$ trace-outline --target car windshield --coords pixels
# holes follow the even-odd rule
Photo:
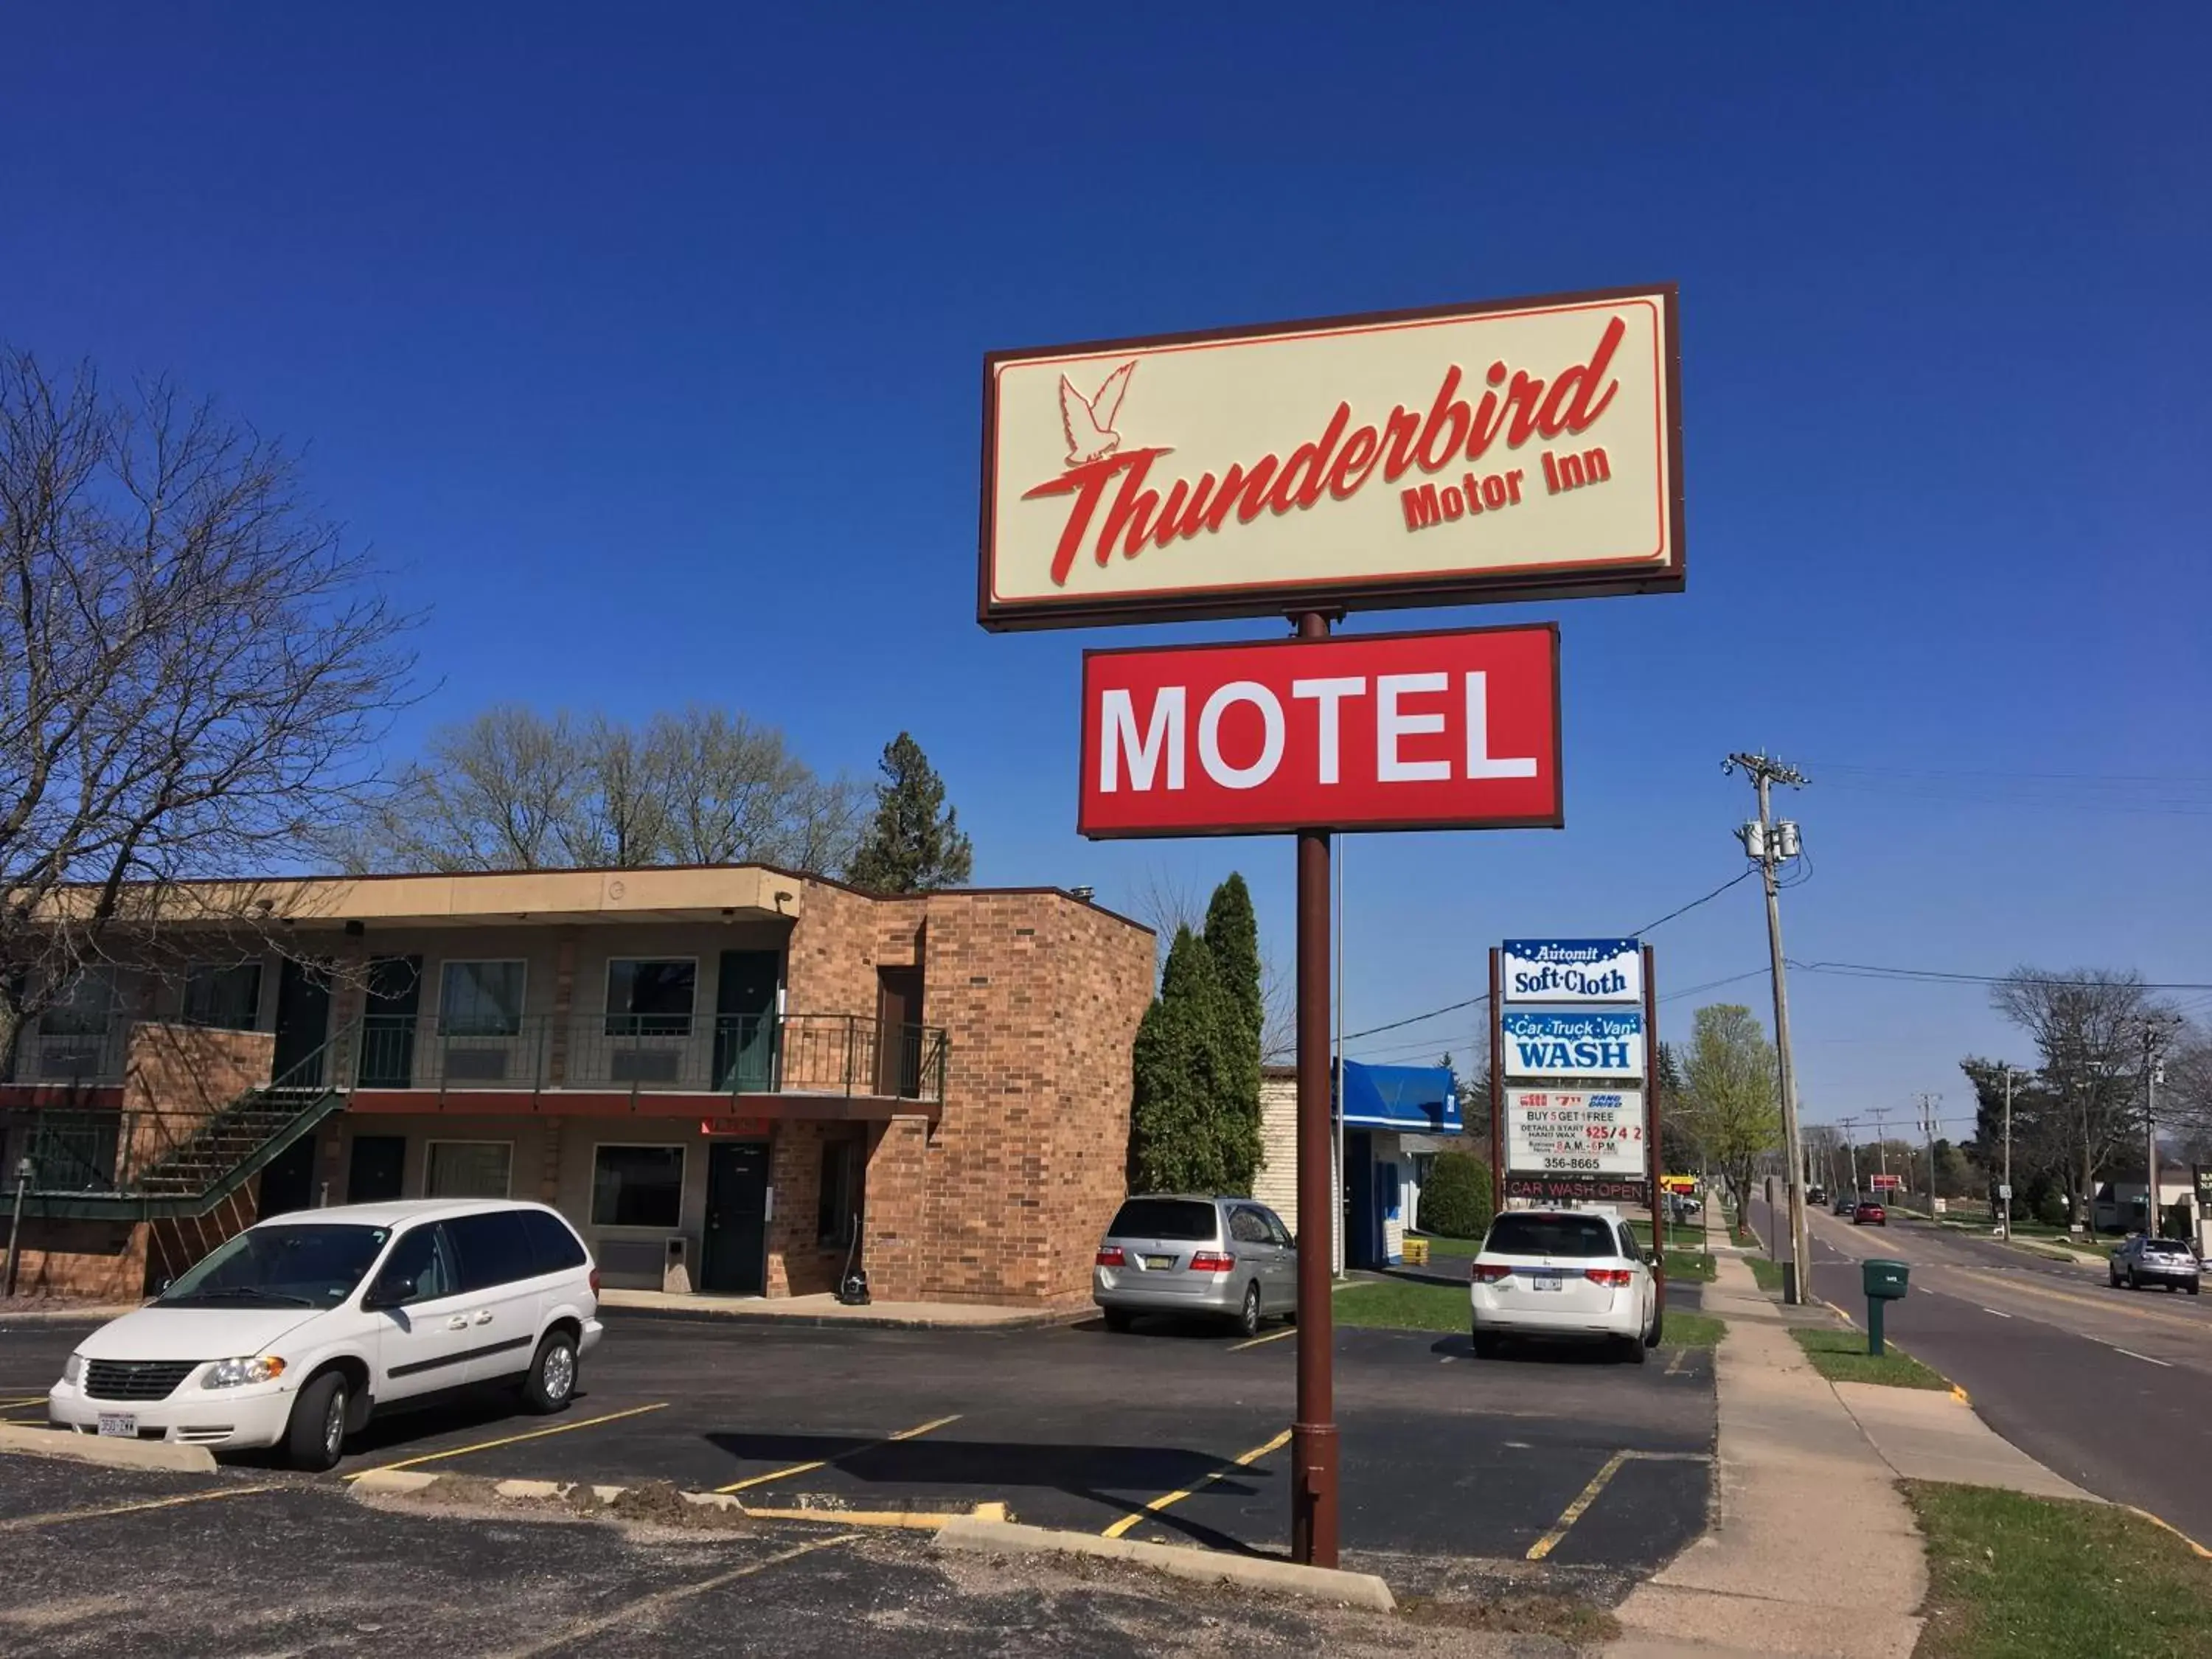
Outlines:
[[[2152,1239],[2144,1241],[2142,1248],[2147,1254],[2180,1255],[2185,1253],[2185,1246],[2180,1242],[2161,1239]]]
[[[1166,1199],[1133,1199],[1123,1203],[1109,1231],[1109,1237],[1196,1242],[1215,1239],[1218,1225],[1215,1206],[1204,1201]]]
[[[349,1224],[279,1224],[256,1226],[234,1237],[173,1281],[158,1299],[161,1305],[294,1306],[319,1309],[332,1308],[351,1293],[379,1255],[391,1235],[389,1228]]]
[[[1610,1226],[1599,1218],[1510,1213],[1495,1219],[1484,1246],[1485,1254],[1530,1255],[1576,1257],[1610,1256],[1619,1255],[1619,1243]]]

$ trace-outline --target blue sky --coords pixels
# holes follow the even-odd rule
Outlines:
[[[1793,958],[1996,972],[2019,961],[2135,966],[2156,981],[2212,981],[2205,405],[2212,153],[2201,83],[2212,9],[2072,6],[1429,8],[1083,8],[52,7],[14,20],[0,125],[0,339],[122,374],[164,370],[309,447],[313,488],[432,611],[421,645],[436,688],[397,738],[503,698],[631,714],[697,698],[775,721],[817,767],[864,772],[896,729],[912,727],[949,780],[987,883],[1092,883],[1113,903],[1152,879],[1203,887],[1236,866],[1254,883],[1270,951],[1288,963],[1292,852],[1282,841],[1086,844],[1073,834],[1078,656],[1129,629],[989,637],[973,621],[980,361],[987,349],[1665,279],[1681,286],[1690,582],[1686,595],[1361,618],[1364,629],[1556,615],[1564,632],[1567,830],[1349,842],[1346,1020],[1356,1030],[1473,996],[1498,937],[1625,932],[1727,879],[1750,791],[1717,766],[1730,748],[1770,746],[1814,775],[1788,808],[1804,823],[1812,876],[1784,901]],[[1944,1091],[1951,1115],[1970,1109],[1956,1057],[2007,1042],[1978,989],[1795,975],[1802,1089],[1816,1121]],[[1753,884],[1657,930],[1662,990],[1719,981],[1765,961]],[[1472,1040],[1460,1014],[1353,1046],[1382,1059]],[[1262,623],[1196,625],[1210,638],[1270,635]],[[1712,992],[1765,1006],[1763,976]],[[1702,994],[1666,1005],[1675,1036]]]

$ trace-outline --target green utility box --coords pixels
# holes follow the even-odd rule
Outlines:
[[[1909,1264],[1902,1261],[1876,1258],[1863,1262],[1863,1288],[1868,1304],[1869,1354],[1878,1358],[1884,1353],[1884,1311],[1887,1301],[1905,1298],[1908,1291]]]
[[[1870,1259],[1863,1263],[1863,1287],[1864,1295],[1870,1299],[1891,1300],[1904,1298],[1907,1293],[1910,1264],[1894,1260]]]

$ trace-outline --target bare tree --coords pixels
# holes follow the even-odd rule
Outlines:
[[[1696,1010],[1691,1041],[1680,1057],[1684,1076],[1676,1109],[1683,1127],[1722,1172],[1741,1212],[1747,1203],[1758,1158],[1777,1144],[1781,1132],[1775,1050],[1752,1011],[1739,1005],[1712,1005]]]
[[[289,451],[159,380],[110,396],[88,365],[57,377],[26,352],[0,353],[0,1044],[100,960],[118,927],[132,932],[136,955],[178,903],[207,904],[205,890],[181,899],[177,883],[277,869],[310,854],[331,824],[352,818],[376,786],[373,753],[414,667],[403,640],[410,622],[377,590],[374,568],[301,499],[299,468]]]
[[[1158,958],[1164,964],[1167,950],[1178,933],[1187,928],[1194,934],[1202,930],[1207,908],[1205,897],[1199,889],[1158,865],[1148,865],[1131,884],[1125,908],[1129,915],[1152,929],[1155,935]],[[1285,1040],[1281,1032],[1275,1033],[1275,1041],[1283,1043],[1285,1050],[1295,1047],[1294,1028]],[[1263,1053],[1271,1052],[1263,1025]],[[1279,986],[1282,976],[1275,975]]]
[[[2143,1021],[2155,1011],[2138,975],[2130,970],[2078,969],[2061,974],[2021,966],[1992,989],[1991,1006],[2028,1034],[2042,1054],[2041,1081],[2051,1092],[2052,1127],[2064,1152],[2060,1171],[2074,1218],[2087,1224],[2097,1175],[2141,1127],[2140,1059]]]
[[[503,705],[430,735],[424,760],[408,768],[366,837],[357,837],[340,855],[349,866],[463,870],[643,866],[649,864],[764,862],[814,872],[840,868],[859,833],[860,790],[846,780],[822,781],[787,748],[781,733],[727,710],[699,707],[656,715],[641,730],[601,715],[581,722],[562,712],[549,717],[526,708]]]

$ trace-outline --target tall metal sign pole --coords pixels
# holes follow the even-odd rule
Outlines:
[[[2012,1237],[2012,1116],[2015,1071],[2008,1063],[2003,1067],[2002,1161],[2000,1191],[2002,1237],[2008,1243]]]
[[[1776,824],[1771,814],[1770,787],[1774,781],[1801,787],[1808,780],[1794,769],[1764,755],[1738,752],[1723,763],[1723,770],[1743,769],[1753,779],[1759,818],[1740,831],[1747,852],[1761,867],[1769,935],[1781,1103],[1787,1167],[1787,1204],[1791,1263],[1784,1281],[1786,1300],[1799,1304],[1810,1300],[1808,1231],[1805,1208],[1804,1183],[1776,872],[1778,864],[1798,854],[1797,830],[1794,823]]]
[[[1297,835],[1297,1119],[1298,1215],[1307,1246],[1299,1251],[1295,1416],[1292,1431],[1291,1555],[1295,1561],[1334,1567],[1339,1560],[1338,1489],[1339,1446],[1333,1401],[1332,1247],[1314,1248],[1317,1224],[1327,1229],[1321,1237],[1333,1242],[1339,1227],[1334,1191],[1334,1129],[1329,1057],[1330,882],[1331,841],[1327,830],[1308,828]],[[1327,616],[1308,611],[1296,620],[1301,641],[1322,640],[1330,629]]]

